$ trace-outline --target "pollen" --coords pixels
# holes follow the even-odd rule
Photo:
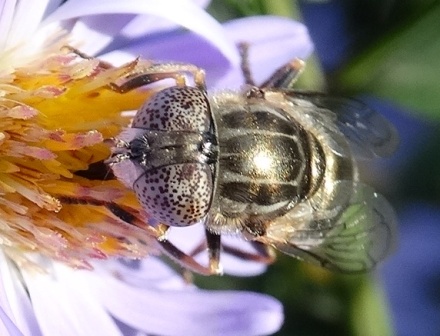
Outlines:
[[[25,261],[27,254],[35,252],[80,268],[90,268],[90,260],[117,257],[139,258],[154,250],[148,242],[153,240],[154,233],[145,223],[144,217],[133,193],[115,179],[94,177],[89,168],[108,159],[110,154],[108,142],[130,124],[130,118],[125,112],[137,109],[151,94],[150,90],[143,88],[122,94],[111,89],[111,84],[117,82],[142,67],[146,61],[136,60],[120,67],[112,67],[97,60],[84,58],[68,50],[58,50],[0,77],[0,247],[13,258]],[[116,206],[131,215],[131,223],[125,222],[111,212],[109,204]]]

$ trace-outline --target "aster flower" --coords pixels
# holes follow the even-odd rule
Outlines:
[[[142,258],[159,252],[155,243],[158,233],[142,221],[141,209],[133,193],[116,180],[94,180],[81,173],[110,155],[105,140],[117,136],[130,119],[121,112],[136,109],[151,93],[148,89],[135,91],[122,95],[109,89],[107,85],[150,63],[141,59],[169,59],[190,62],[206,68],[210,84],[225,82],[237,71],[239,59],[233,40],[227,37],[249,29],[255,33],[256,26],[247,26],[245,21],[238,21],[223,28],[200,8],[207,2],[178,0],[148,1],[71,0],[67,1],[6,1],[0,7],[0,208],[1,216],[0,293],[0,334],[5,335],[129,335],[141,331],[153,334],[178,335],[182,333],[194,335],[219,334],[225,335],[264,334],[276,332],[282,320],[282,310],[278,302],[266,296],[249,293],[202,291],[187,283],[166,265],[154,257]],[[266,18],[280,24],[286,37],[293,33],[303,37],[303,54],[290,54],[289,58],[307,55],[311,48],[304,27],[286,20]],[[102,205],[111,202],[125,209],[139,219],[134,226],[124,223]],[[83,59],[62,47],[68,44],[77,47],[87,54],[114,61],[117,67],[107,68],[97,59]],[[240,263],[237,273],[256,273],[262,270],[260,265],[247,266]],[[176,24],[191,30],[197,35],[176,31]],[[266,39],[256,44],[272,43],[274,36],[259,34]],[[182,46],[199,46],[197,55]],[[234,265],[226,262],[225,269],[234,271]],[[209,53],[210,57],[200,58],[200,51]],[[120,258],[137,262],[119,262]]]

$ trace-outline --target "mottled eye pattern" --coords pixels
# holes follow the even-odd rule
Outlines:
[[[198,131],[202,132],[209,129],[210,111],[208,101],[204,93],[197,88],[189,87],[176,87],[178,86],[165,89],[159,92],[150,99],[140,108],[133,121],[132,127],[153,130],[176,131]]]
[[[175,164],[149,170],[137,179],[133,187],[139,200],[147,212],[157,219],[162,221],[168,225],[175,226],[186,226],[194,224],[203,219],[209,211],[212,189],[212,183],[211,170],[207,164],[197,163],[187,163],[183,164]]]

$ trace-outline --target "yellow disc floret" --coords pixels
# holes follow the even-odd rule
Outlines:
[[[85,59],[73,53],[60,50],[0,78],[0,245],[12,258],[19,259],[28,252],[37,252],[77,267],[89,267],[89,258],[105,258],[111,256],[140,257],[151,251],[147,243],[154,234],[143,221],[140,208],[133,193],[116,180],[94,177],[89,168],[109,158],[110,150],[106,141],[118,135],[122,128],[129,125],[130,117],[122,112],[137,109],[151,93],[147,90],[136,90],[123,94],[114,91],[108,86],[143,66],[142,61],[137,60],[120,67],[110,67],[96,59]],[[134,216],[135,223],[125,223],[109,211],[108,204],[115,204]],[[106,170],[104,163],[100,170]],[[107,171],[101,171],[105,178]]]

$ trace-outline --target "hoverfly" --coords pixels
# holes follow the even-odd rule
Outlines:
[[[176,84],[159,91],[144,103],[137,112],[130,127],[122,133],[116,143],[110,165],[116,177],[133,189],[144,210],[164,230],[159,242],[169,255],[191,270],[205,274],[221,273],[220,256],[222,234],[239,235],[256,246],[260,254],[267,256],[271,247],[291,256],[315,263],[328,269],[343,272],[358,272],[370,269],[388,254],[391,246],[396,219],[393,211],[387,200],[359,180],[358,160],[387,156],[395,150],[399,139],[394,127],[385,119],[362,103],[353,100],[333,98],[322,94],[294,90],[292,86],[303,65],[303,61],[295,60],[277,70],[264,84],[256,86],[247,72],[243,70],[247,84],[241,92],[225,91],[208,96],[203,70],[193,65],[176,63],[156,64],[139,74],[133,74],[123,83],[112,88],[122,93],[164,79],[174,79]],[[201,266],[166,239],[168,227],[186,227],[200,222],[204,223],[210,267]],[[188,74],[193,78],[193,86],[186,83]]]

